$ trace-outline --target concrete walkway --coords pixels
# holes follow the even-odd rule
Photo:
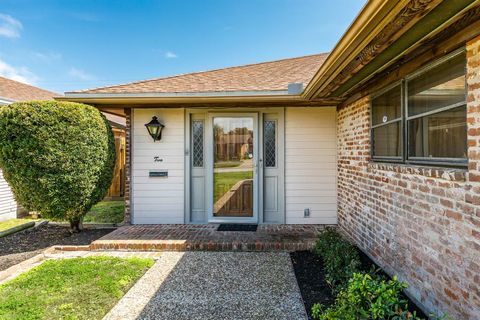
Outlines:
[[[289,255],[283,252],[274,253],[238,252],[164,252],[156,263],[131,289],[103,319],[246,319],[307,319],[306,314]]]

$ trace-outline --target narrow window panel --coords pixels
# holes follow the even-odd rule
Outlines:
[[[375,128],[372,130],[373,138],[373,157],[401,157],[402,153],[402,137],[401,122],[400,121],[392,123],[386,125]]]
[[[192,162],[194,167],[203,167],[204,163],[204,125],[204,120],[192,120],[192,155],[193,159]]]
[[[264,122],[264,149],[265,167],[276,167],[276,121],[268,120]]]
[[[401,88],[400,84],[391,89],[377,97],[372,100],[372,124],[375,125],[401,118]]]
[[[409,157],[436,158],[450,158],[467,159],[467,137],[466,114],[466,107],[462,106],[456,108],[408,121],[409,139]]]
[[[466,98],[466,85],[465,81],[466,65],[466,59],[465,54],[459,54],[451,59],[423,73],[407,82],[408,112],[409,117],[460,103],[465,102]]]

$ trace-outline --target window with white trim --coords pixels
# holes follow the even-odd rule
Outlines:
[[[377,161],[385,161],[424,164],[463,166],[467,164],[466,83],[466,60],[465,51],[461,50],[447,56],[427,66],[374,96],[371,103],[371,126],[372,160]]]

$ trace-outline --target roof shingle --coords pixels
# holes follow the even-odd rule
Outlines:
[[[54,98],[52,97],[61,96],[57,93],[51,92],[46,90],[16,81],[6,78],[0,76],[0,98],[3,98],[14,101],[40,100],[50,100]]]
[[[328,56],[328,52],[320,54],[240,66],[201,72],[192,73],[110,86],[71,92],[74,93],[94,93],[111,94],[134,93],[187,93],[210,92],[230,92],[253,91],[272,91],[287,90],[289,83],[304,83],[304,88]]]

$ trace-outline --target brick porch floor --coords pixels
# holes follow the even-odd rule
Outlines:
[[[217,231],[218,224],[200,225],[141,225],[123,226],[90,244],[90,250],[134,250],[157,251],[192,251],[196,250],[205,251],[285,251],[308,250],[313,248],[317,235],[324,229],[325,225],[259,225],[256,232],[225,232]]]

